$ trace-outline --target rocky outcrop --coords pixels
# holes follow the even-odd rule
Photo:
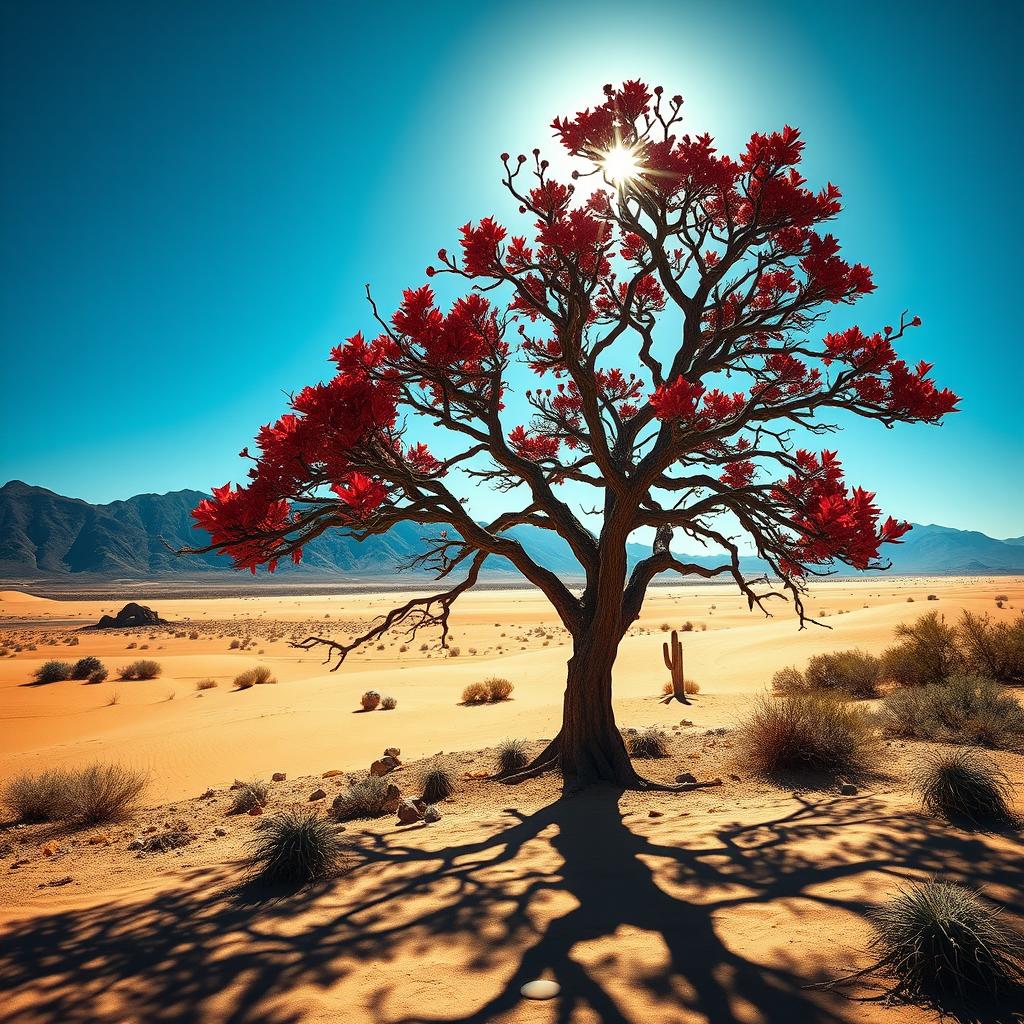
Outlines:
[[[85,628],[89,629],[118,629],[167,625],[168,621],[159,617],[154,609],[131,601],[119,611],[116,616],[105,615],[93,626]]]

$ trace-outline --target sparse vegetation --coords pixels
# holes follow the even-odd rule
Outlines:
[[[70,772],[60,769],[51,769],[35,774],[25,773],[15,777],[8,782],[0,795],[0,801],[19,822],[29,823],[58,821],[64,817],[68,803],[70,784]]]
[[[382,697],[380,706],[381,710],[394,710],[397,706],[397,698],[387,695]]]
[[[1014,684],[1024,684],[1024,615],[1019,615],[1011,622],[994,622],[986,615],[964,611],[958,626],[957,633],[964,662],[968,670],[1005,683]]]
[[[104,669],[102,662],[97,658],[93,656],[88,656],[78,660],[74,665],[71,672],[71,678],[75,680],[88,680],[92,674]]]
[[[686,694],[698,694],[700,691],[700,685],[696,680],[688,678],[684,680],[684,690]],[[663,684],[662,693],[668,697],[674,693],[672,681],[668,681]]]
[[[525,741],[518,739],[506,739],[499,744],[496,750],[496,775],[505,776],[513,774],[525,768],[529,761]]]
[[[245,813],[265,806],[269,797],[269,784],[259,779],[254,779],[241,785],[235,790],[231,808],[232,813]]]
[[[895,630],[895,635],[901,641],[883,653],[881,669],[882,678],[906,685],[922,685],[941,682],[963,669],[963,660],[957,642],[956,630],[937,612],[931,612],[910,623],[900,623]]]
[[[736,743],[740,760],[750,769],[768,775],[787,770],[804,770],[835,773],[855,774],[871,769],[877,760],[879,746],[866,714],[860,709],[842,701],[831,694],[807,693],[758,698],[740,727]]]
[[[481,682],[474,682],[465,687],[462,693],[462,704],[468,704],[497,703],[508,699],[515,687],[510,681],[501,677],[490,677]]]
[[[454,771],[448,766],[442,763],[435,762],[424,769],[420,777],[420,782],[423,801],[428,804],[435,804],[452,796],[456,791],[456,784]]]
[[[662,731],[652,727],[640,731],[628,733],[625,738],[628,751],[631,757],[642,759],[652,759],[666,757],[667,753],[666,735]]]
[[[879,712],[879,721],[885,733],[891,736],[997,748],[1019,749],[1024,741],[1024,707],[997,683],[980,676],[959,675],[941,683],[918,687],[897,689],[886,695]]]
[[[197,691],[203,691],[219,687],[217,681],[211,678],[205,678],[197,681],[195,687]]]
[[[486,703],[488,699],[488,690],[484,683],[480,682],[475,682],[466,686],[462,693],[462,703],[470,705],[475,704]]]
[[[343,865],[346,847],[341,827],[320,817],[315,809],[296,807],[265,818],[261,823],[251,843],[249,866],[256,880],[264,884],[307,884],[332,875]]]
[[[33,677],[37,684],[47,684],[70,679],[73,669],[72,663],[56,660],[51,660],[44,663],[35,670]]]
[[[119,673],[119,678],[126,681],[145,680],[155,679],[160,676],[162,669],[158,661],[148,659],[140,659],[123,667]]]
[[[253,667],[238,674],[234,680],[234,684],[237,689],[247,689],[257,685],[272,684],[278,682],[268,667],[260,665]]]
[[[914,787],[921,797],[924,808],[931,813],[941,815],[953,821],[966,821],[978,826],[1010,824],[1014,819],[1009,802],[1012,790],[1009,779],[990,757],[972,749],[961,749],[929,756],[919,766],[913,776]]]
[[[361,696],[360,701],[361,706],[364,711],[371,711],[376,709],[379,705],[381,701],[381,693],[372,690],[366,692]]]
[[[810,659],[804,673],[807,688],[847,695],[858,698],[869,698],[877,695],[881,668],[878,658],[857,649],[815,655]]]
[[[101,666],[89,674],[88,679],[88,683],[94,685],[104,682],[108,677],[109,673],[107,668],[105,666]]]
[[[388,791],[390,785],[385,778],[369,775],[363,779],[351,785],[336,798],[333,805],[333,813],[338,820],[347,820],[363,817],[379,817],[388,812]]]
[[[878,965],[896,980],[889,996],[942,1005],[951,999],[974,1003],[1000,998],[1024,981],[1024,939],[1000,919],[998,910],[969,888],[933,880],[902,887],[898,894],[871,915],[876,934],[876,946],[881,954]]]
[[[147,783],[147,777],[143,772],[118,764],[93,764],[81,769],[53,769],[34,774],[25,774],[12,779],[3,792],[2,800],[18,820],[26,822],[60,822],[80,824],[95,824],[120,820],[131,813]]]

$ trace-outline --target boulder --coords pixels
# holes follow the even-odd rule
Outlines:
[[[152,626],[167,625],[167,620],[162,619],[152,608],[133,602],[129,602],[115,616],[105,615],[90,629],[118,629],[139,627],[144,626],[148,627]]]
[[[406,825],[422,820],[423,816],[423,812],[417,804],[420,802],[410,799],[403,799],[397,808],[397,812],[399,824]]]
[[[676,776],[676,783],[693,784],[697,783],[696,777],[691,773],[682,773]]]
[[[389,747],[384,749],[384,754],[391,757],[398,758],[401,754],[400,748],[394,747]]]
[[[401,789],[393,783],[388,785],[384,802],[383,808],[386,813],[395,813],[402,801]]]
[[[326,798],[327,794],[323,789],[318,788],[312,793],[310,795],[308,799],[311,802],[318,801]]]
[[[276,772],[272,774],[272,782],[281,782],[286,781],[287,777],[286,773],[282,772]]]
[[[400,762],[394,757],[389,755],[385,755],[372,763],[370,767],[370,773],[375,776],[383,776],[393,771],[400,766]]]
[[[845,783],[840,788],[841,794],[845,796],[853,796],[858,794],[858,787],[851,783]]]
[[[434,805],[428,805],[423,812],[422,818],[424,822],[433,823],[441,820],[442,815],[439,809]]]

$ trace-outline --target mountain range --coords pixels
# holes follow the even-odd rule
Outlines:
[[[0,486],[0,578],[21,580],[78,577],[115,578],[178,578],[231,572],[228,558],[214,554],[177,557],[169,548],[202,545],[207,535],[192,528],[191,511],[206,495],[193,489],[141,495],[99,506],[15,480]],[[1024,536],[1001,540],[976,532],[917,523],[901,544],[886,547],[895,574],[979,574],[1024,573]],[[423,550],[423,526],[403,523],[385,534],[359,543],[337,531],[330,531],[306,545],[301,567],[283,566],[280,572],[316,576],[384,576]],[[510,531],[540,563],[561,574],[578,575],[580,571],[563,540],[553,533],[532,527],[519,527]],[[686,560],[709,566],[721,563],[720,555],[685,555]],[[490,559],[487,567],[493,572],[515,572],[503,559]],[[632,544],[629,553],[633,561],[650,553],[648,544]],[[762,571],[763,563],[752,557],[741,560],[744,571]]]

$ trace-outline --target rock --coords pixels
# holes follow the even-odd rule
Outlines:
[[[652,818],[655,818],[663,816],[663,812],[659,810],[649,809],[648,816]]]
[[[214,834],[219,837],[222,837],[228,835],[225,829],[218,827],[214,829]]]
[[[261,805],[256,804],[247,812],[251,816],[257,816],[262,815],[263,809]]]
[[[679,783],[695,784],[697,780],[693,774],[689,773],[682,773],[676,776],[676,782]]]
[[[523,985],[520,990],[522,996],[529,999],[542,1000],[552,999],[559,995],[560,991],[560,985],[556,982],[544,979],[539,979],[529,982]]]
[[[416,804],[420,802],[410,799],[401,800],[401,802],[397,808],[397,812],[399,823],[404,825],[414,823],[422,819],[423,815],[423,811]]]
[[[439,809],[433,805],[428,805],[423,812],[423,821],[429,823],[433,823],[441,820],[442,815]]]
[[[394,747],[389,747],[384,750],[385,755],[397,758],[399,757],[401,752],[400,748]]]
[[[393,783],[388,786],[383,806],[385,813],[395,813],[402,801],[401,791],[399,787]]]
[[[730,780],[735,781],[741,781],[740,776],[736,774],[733,773],[729,775]]]
[[[330,770],[322,773],[322,778],[331,778],[339,776],[345,773],[341,770]]]
[[[319,788],[309,795],[308,801],[311,802],[318,801],[326,798],[327,794],[325,790]]]
[[[149,626],[168,625],[167,621],[160,618],[152,608],[138,604],[134,602],[129,602],[115,616],[105,615],[94,625],[85,629],[111,629],[130,628],[142,626]]]
[[[276,772],[272,774],[272,782],[283,782],[287,780],[287,775],[283,772]]]
[[[386,775],[400,766],[400,763],[394,756],[386,755],[371,764],[370,769],[371,774],[378,777]]]
[[[59,843],[55,840],[51,840],[41,845],[41,851],[44,856],[51,857],[57,854],[60,850]]]
[[[845,783],[840,788],[840,793],[845,796],[853,796],[858,794],[858,787],[851,783]]]

